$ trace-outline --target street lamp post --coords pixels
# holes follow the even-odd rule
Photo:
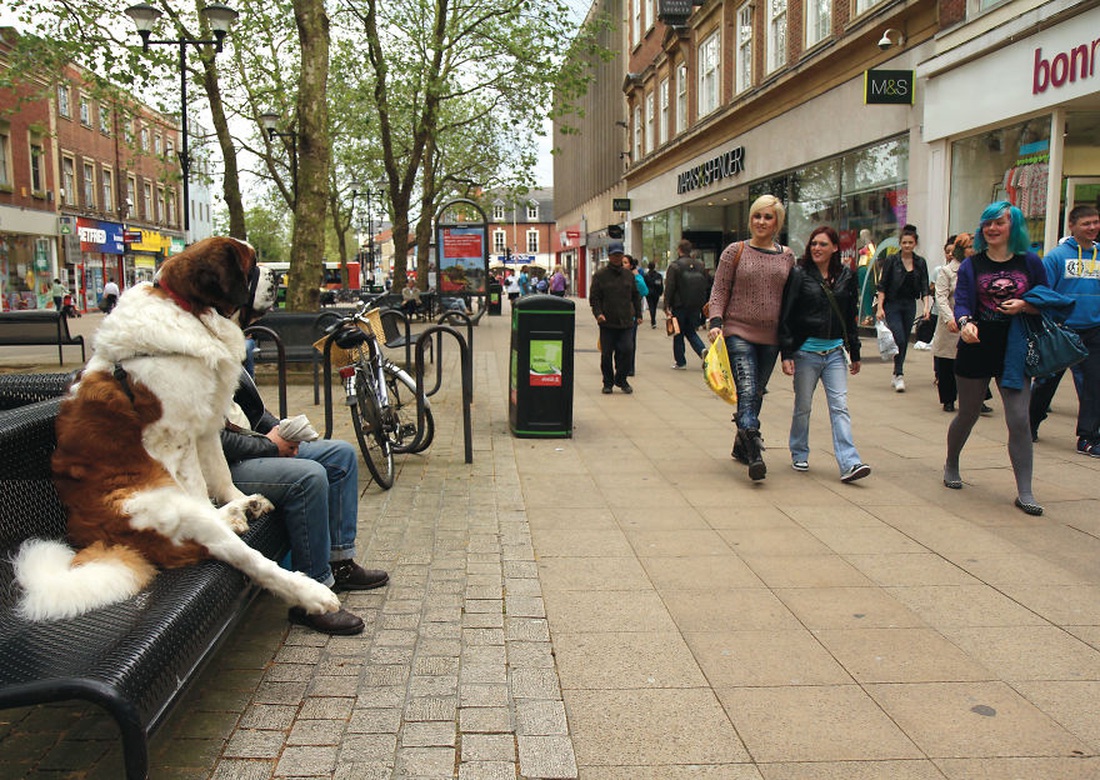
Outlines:
[[[373,189],[369,185],[365,187],[357,181],[352,183],[352,195],[353,209],[355,197],[363,193],[366,197],[368,241],[368,265],[369,273],[373,284],[375,265],[375,253],[373,223],[372,198]],[[383,197],[384,192],[379,188],[376,193],[380,202]]]
[[[150,45],[178,45],[181,88],[181,149],[178,155],[183,175],[183,205],[185,234],[189,233],[190,222],[189,175],[191,164],[188,142],[186,53],[188,45],[199,46],[214,45],[215,53],[222,52],[224,39],[239,15],[237,11],[221,3],[208,4],[200,13],[209,25],[214,35],[214,40],[203,40],[182,38],[177,40],[152,40],[151,36],[154,25],[164,13],[146,2],[127,8],[125,12],[134,22],[143,42],[143,49],[147,51]]]
[[[278,137],[290,139],[291,166],[292,180],[292,193],[293,199],[292,208],[296,212],[298,194],[297,147],[298,132],[292,130],[284,132],[278,131],[277,127],[281,118],[279,114],[268,112],[260,116],[261,123],[267,133],[269,140]]]

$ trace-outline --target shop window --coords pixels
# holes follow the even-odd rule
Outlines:
[[[718,108],[720,84],[720,31],[716,30],[701,41],[698,50],[698,114],[701,118],[712,112]]]
[[[58,101],[58,112],[60,116],[67,118],[71,118],[71,87],[67,84],[59,84],[57,89]]]
[[[94,163],[86,162],[82,164],[83,184],[83,192],[84,208],[89,209],[96,209],[96,180]]]
[[[537,254],[539,251],[539,232],[533,229],[526,232],[526,245],[528,254]]]
[[[787,57],[787,0],[767,0],[768,18],[768,31],[766,45],[767,72],[771,73],[785,65]]]
[[[645,98],[645,152],[647,155],[651,153],[655,147],[655,92],[648,92]]]
[[[737,10],[737,39],[735,92],[740,93],[752,87],[753,38],[753,3],[745,3]]]
[[[677,135],[681,134],[687,129],[688,115],[688,71],[686,63],[680,63],[677,67],[676,72],[677,96],[675,121]]]
[[[806,0],[805,10],[806,14],[806,45],[808,49],[831,36],[831,19],[832,5],[831,0]]]
[[[660,80],[659,89],[659,119],[657,129],[656,145],[659,145],[669,140],[670,85],[668,76]]]
[[[949,228],[951,232],[974,231],[982,210],[991,202],[1005,200],[1020,208],[1026,219],[1033,246],[1041,252],[1046,224],[1047,211],[1046,194],[1049,176],[1050,116],[1042,116],[1021,123],[980,133],[953,143],[951,154],[951,184]]]
[[[73,205],[76,203],[77,191],[75,161],[73,157],[66,156],[62,158],[62,183],[63,191],[61,199],[64,205]]]

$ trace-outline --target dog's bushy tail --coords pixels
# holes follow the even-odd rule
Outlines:
[[[14,574],[23,591],[18,610],[23,618],[33,621],[44,621],[71,618],[95,609],[125,600],[139,592],[156,575],[156,568],[131,548],[119,545],[108,546],[99,541],[77,553],[63,542],[46,540],[27,540],[20,548],[13,561]]]

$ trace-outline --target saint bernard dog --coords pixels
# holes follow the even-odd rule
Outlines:
[[[233,485],[219,436],[236,389],[246,345],[240,324],[274,303],[273,275],[256,265],[253,247],[235,239],[216,237],[198,242],[165,262],[154,281],[129,288],[96,332],[94,354],[60,409],[56,425],[57,447],[52,460],[54,483],[67,512],[68,540],[77,550],[59,541],[31,540],[22,545],[13,564],[22,591],[20,610],[27,619],[42,621],[72,617],[132,597],[151,581],[159,569],[190,565],[212,557],[234,566],[280,598],[315,615],[340,609],[333,590],[301,573],[286,571],[238,538],[252,520],[274,508],[262,494],[245,495]]]

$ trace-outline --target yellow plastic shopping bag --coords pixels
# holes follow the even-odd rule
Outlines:
[[[724,337],[718,336],[711,345],[704,357],[704,373],[708,386],[721,398],[731,404],[736,405],[737,401],[737,393]]]

